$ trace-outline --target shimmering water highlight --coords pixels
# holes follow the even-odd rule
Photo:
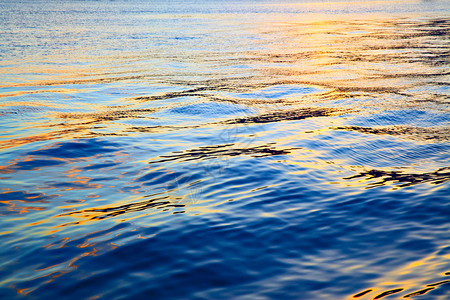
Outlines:
[[[450,292],[449,89],[450,5],[444,1],[295,2],[274,0],[225,2],[216,0],[188,1],[0,1],[0,299],[448,299]]]

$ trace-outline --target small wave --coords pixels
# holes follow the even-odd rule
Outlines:
[[[250,123],[248,124],[267,123],[285,121],[300,120],[309,118],[320,117],[324,117],[333,116],[349,112],[349,110],[341,110],[330,108],[301,108],[294,110],[289,110],[277,111],[265,114],[258,115],[254,116],[250,116],[242,118],[238,118],[229,120],[222,122],[225,124],[243,124]]]
[[[435,290],[438,286],[450,283],[450,280],[444,280],[439,282],[428,284],[427,284],[425,288],[411,292],[407,294],[403,295],[402,299],[403,298],[408,298],[418,296],[422,296],[426,294],[431,291]],[[374,300],[383,298],[387,296],[399,293],[405,290],[405,288],[398,288],[394,289],[388,290],[379,293],[373,297]],[[369,294],[370,293],[374,291],[374,289],[370,289],[363,291],[354,295],[353,294],[353,298],[359,298]],[[449,275],[446,272],[445,275]]]
[[[144,114],[154,113],[157,109],[147,109],[141,108],[143,109],[112,109],[104,111],[91,112],[81,113],[59,113],[58,117],[65,119],[72,119],[89,120],[93,120],[98,122],[101,121],[113,121],[122,119],[135,118],[142,118]]]
[[[375,127],[348,126],[334,127],[333,129],[338,130],[344,130],[353,131],[370,134],[381,135],[390,135],[406,137],[412,139],[424,141],[440,141],[438,142],[447,141],[450,139],[450,128],[435,127],[429,128],[406,126]]]
[[[360,178],[364,178],[367,180],[375,180],[375,182],[368,183],[368,188],[386,185],[391,183],[398,184],[399,187],[406,187],[415,185],[423,183],[440,184],[446,182],[450,180],[450,167],[445,167],[433,172],[421,173],[404,173],[397,171],[391,171],[375,170],[365,171],[353,176],[342,178],[349,180]]]
[[[271,145],[271,144],[241,148],[231,147],[236,145],[234,144],[228,144],[211,146],[207,146],[186,150],[179,153],[172,153],[174,154],[160,156],[159,159],[149,162],[151,164],[177,160],[184,161],[207,159],[223,157],[230,157],[244,155],[249,155],[255,157],[260,157],[289,154],[291,150],[297,149],[299,148],[293,148],[277,149]]]
[[[114,206],[110,206],[99,208],[93,208],[76,211],[62,214],[58,215],[58,217],[70,216],[75,217],[80,217],[87,220],[100,220],[118,216],[124,214],[128,213],[141,211],[146,210],[152,208],[156,209],[169,208],[184,207],[184,204],[176,204],[172,201],[177,199],[171,199],[171,202],[169,196],[163,196],[152,199],[138,202],[134,202],[122,205]],[[77,222],[63,224],[65,226],[70,225],[77,224]]]

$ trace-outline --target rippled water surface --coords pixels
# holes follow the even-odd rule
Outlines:
[[[0,1],[0,299],[294,299],[450,299],[450,162],[449,95],[450,3],[443,1],[310,2],[290,1],[124,1]]]

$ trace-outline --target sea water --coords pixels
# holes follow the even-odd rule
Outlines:
[[[0,299],[253,299],[448,299],[450,293],[449,98],[450,3],[443,1],[388,1],[340,2],[267,0],[133,1],[1,0],[0,11]]]

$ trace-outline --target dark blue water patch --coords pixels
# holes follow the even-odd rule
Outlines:
[[[314,298],[314,291],[333,289],[335,295],[342,295],[355,287],[354,278],[340,271],[340,262],[354,259],[360,263],[364,261],[373,262],[372,269],[381,266],[397,265],[417,259],[437,248],[435,244],[425,240],[423,248],[416,249],[407,244],[408,240],[422,242],[420,238],[407,236],[409,231],[419,233],[423,220],[431,217],[426,214],[420,219],[422,223],[406,228],[401,226],[405,222],[396,220],[396,216],[402,215],[402,203],[394,197],[378,197],[363,195],[345,207],[338,209],[332,206],[335,201],[315,205],[316,211],[302,210],[282,210],[295,207],[294,203],[312,202],[333,198],[326,194],[306,189],[304,185],[290,181],[276,189],[279,193],[236,202],[255,202],[253,207],[222,205],[223,209],[229,212],[212,216],[216,221],[195,218],[187,219],[173,219],[156,228],[138,229],[135,234],[144,236],[157,232],[155,239],[134,239],[128,234],[126,243],[120,243],[120,237],[109,240],[123,246],[111,250],[106,248],[96,256],[84,255],[75,262],[76,268],[44,285],[41,279],[17,285],[18,287],[41,286],[29,296],[37,295],[41,297],[69,293],[69,298],[86,297],[107,291],[103,298],[126,298],[132,295],[137,299],[153,296],[157,298],[198,298],[202,294],[205,298],[224,299],[248,296],[271,298],[283,294],[285,299]],[[248,163],[247,168],[230,168],[226,177],[239,179],[221,187],[228,192],[235,186],[244,183],[252,164]],[[262,170],[249,180],[257,185],[264,177],[277,178],[276,170],[271,175]],[[68,258],[79,256],[79,252],[70,253],[70,247],[77,247],[75,243],[66,245]],[[366,215],[351,210],[367,202]],[[411,195],[404,193],[405,204],[417,202]],[[373,277],[374,273],[358,277],[362,284]],[[84,253],[88,253],[94,248],[101,250],[100,244],[86,247]],[[433,210],[437,200],[427,203],[423,197],[422,202]],[[263,217],[257,214],[261,212],[273,212],[274,217]],[[36,252],[37,257],[48,257],[41,252]],[[295,184],[301,197],[295,197]],[[313,263],[315,258],[321,258],[321,264]],[[370,193],[377,195],[383,192],[379,189]],[[439,241],[439,234],[435,232],[433,237]],[[403,254],[399,257],[393,255],[399,251]],[[90,238],[80,239],[79,244]],[[441,224],[446,224],[447,220],[441,220]],[[282,278],[295,278],[290,281]],[[286,205],[290,198],[290,205]]]
[[[31,160],[20,161],[16,163],[12,166],[14,169],[21,170],[38,170],[44,167],[49,167],[56,166],[66,163],[63,161],[59,160],[55,160],[35,159],[29,159]]]
[[[0,200],[3,201],[12,201],[31,202],[42,202],[52,198],[52,196],[46,195],[42,193],[30,193],[23,191],[8,191],[4,192],[0,192]]]
[[[236,262],[232,264],[226,263],[223,259],[227,255],[231,255],[230,251],[237,250],[237,248],[225,251],[215,252],[213,248],[208,251],[209,245],[214,246],[211,241],[235,239],[251,242],[254,238],[252,235],[242,230],[218,231],[199,228],[188,236],[180,235],[178,231],[170,231],[161,239],[138,241],[132,243],[136,247],[124,246],[110,252],[111,255],[103,255],[97,258],[87,258],[79,267],[87,266],[86,263],[99,270],[106,264],[114,264],[116,271],[110,272],[103,272],[102,279],[94,275],[74,285],[68,282],[62,284],[64,288],[63,292],[67,292],[70,288],[72,297],[78,295],[89,296],[93,291],[92,286],[88,283],[90,278],[102,287],[107,282],[116,282],[122,278],[130,276],[135,272],[142,275],[135,276],[137,281],[142,283],[142,289],[136,289],[133,298],[141,299],[145,296],[162,297],[192,297],[192,291],[206,289],[211,286],[221,286],[228,287],[241,284],[255,279],[262,274],[246,273],[243,268],[254,268],[264,262],[264,256],[260,256],[261,250],[255,253],[239,251],[244,257],[235,256]],[[189,250],[183,256],[179,256],[178,247],[167,247],[167,242],[174,245],[181,242],[189,244]],[[51,288],[62,288],[49,283],[40,293],[51,292]],[[130,265],[130,257],[140,258]],[[211,255],[210,260],[205,260],[205,255]],[[140,249],[139,253],[135,253],[135,249]],[[157,276],[157,280],[148,280]],[[275,263],[270,268],[276,269]],[[280,270],[283,264],[278,263]]]
[[[329,260],[356,255],[360,259],[374,255],[373,251],[382,252],[383,248],[395,247],[396,241],[404,238],[402,231],[391,230],[382,234],[358,227],[346,225],[345,214],[336,219],[339,214],[327,210],[298,216],[294,219],[272,218],[258,218],[246,220],[222,215],[225,225],[218,221],[194,225],[180,219],[180,225],[162,230],[148,228],[143,230],[151,232],[160,231],[158,235],[151,239],[130,241],[116,249],[105,252],[99,256],[87,256],[77,261],[78,268],[64,275],[36,291],[39,295],[66,293],[70,291],[70,297],[88,297],[99,291],[108,291],[110,286],[117,287],[104,297],[114,296],[119,298],[129,296],[129,289],[118,283],[125,278],[125,282],[133,281],[133,298],[140,299],[150,296],[161,298],[195,297],[199,295],[213,295],[219,299],[227,299],[251,294],[269,297],[276,295],[284,295],[288,299],[298,299],[301,294],[307,299],[310,292],[318,288],[326,289],[335,285],[337,281],[351,284],[351,276],[329,273],[327,280],[313,275],[317,269],[312,265],[307,277],[302,276],[303,272],[308,272],[308,256],[322,255],[331,249],[340,253]],[[399,258],[387,259],[379,254],[372,259],[382,266],[383,263],[399,264]],[[360,241],[357,245],[348,242],[342,237],[363,234],[359,239],[364,238],[365,244]],[[271,290],[257,283],[264,278],[271,278],[276,283]],[[276,282],[279,276],[296,276],[295,284]],[[289,260],[295,260],[298,264],[295,270]],[[405,246],[403,251],[418,251]],[[254,291],[255,286],[261,286],[261,291]],[[106,271],[105,266],[112,266],[112,269]],[[186,230],[179,230],[183,223]],[[90,283],[96,282],[95,289]]]
[[[90,157],[95,156],[101,154],[105,154],[121,150],[119,144],[105,140],[95,139],[80,139],[75,141],[60,142],[52,145],[46,149],[36,150],[29,153],[31,155],[47,156],[52,157],[66,159],[73,159]]]
[[[329,204],[329,209],[337,212],[342,211],[349,215],[359,216],[355,220],[363,220],[371,217],[375,217],[377,222],[383,222],[383,218],[389,218],[390,222],[407,223],[409,227],[413,222],[418,225],[422,222],[436,221],[435,226],[439,223],[445,224],[445,217],[450,211],[445,197],[449,190],[448,184],[443,184],[432,196],[423,196],[413,192],[415,187],[410,187],[392,192],[397,197],[390,197],[390,195],[382,192],[382,187],[367,190],[356,197],[340,197]],[[369,197],[369,195],[374,195],[374,197]]]
[[[9,288],[5,288],[1,287],[0,289],[0,293],[4,299],[20,299],[17,293],[14,289]],[[0,275],[1,277],[1,272]]]
[[[425,256],[426,255],[435,249],[435,245],[429,239],[421,238],[423,239],[414,238],[416,239],[412,238],[407,241],[398,244],[398,249],[405,251],[413,251],[420,254]]]
[[[189,116],[201,116],[209,118],[215,118],[219,117],[221,118],[226,117],[231,115],[236,116],[246,115],[254,111],[241,105],[235,105],[226,103],[210,102],[205,102],[201,103],[181,106],[171,109],[165,111],[165,113],[170,114],[181,114]]]

